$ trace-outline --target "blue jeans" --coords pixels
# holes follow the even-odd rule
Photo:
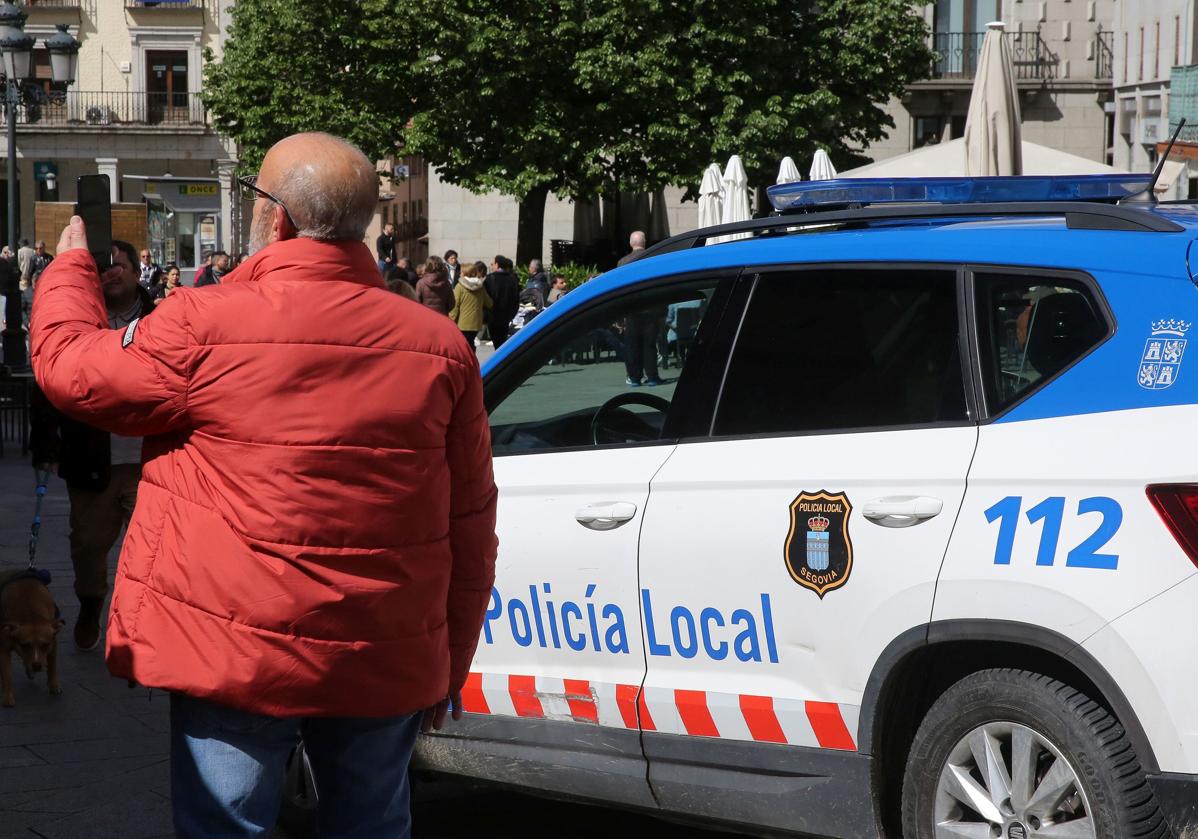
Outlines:
[[[419,728],[421,714],[384,718],[278,718],[248,713],[178,694],[171,695],[171,780],[174,823],[178,838],[268,837],[278,817],[283,791],[285,766],[288,754],[302,739],[311,763],[319,802],[319,825],[321,837],[409,839],[411,830],[408,766]]]

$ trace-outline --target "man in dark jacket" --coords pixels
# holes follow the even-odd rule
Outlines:
[[[220,284],[223,278],[230,271],[231,261],[229,255],[223,251],[217,251],[212,255],[211,262],[204,270],[196,282],[196,287],[200,287]]]
[[[384,276],[396,263],[395,240],[395,228],[393,223],[389,222],[384,225],[382,234],[376,238],[376,251],[379,270]]]
[[[484,286],[492,301],[492,307],[488,316],[487,326],[495,349],[499,348],[507,339],[510,329],[510,325],[519,308],[519,299],[520,291],[519,282],[513,271],[513,261],[502,255],[497,255],[492,262],[491,271],[484,280]]]
[[[550,290],[550,283],[548,273],[544,271],[541,261],[537,259],[534,259],[529,261],[529,269],[530,277],[525,289],[535,288],[539,290],[543,298],[547,298]]]
[[[80,610],[74,629],[74,640],[80,650],[94,650],[100,639],[100,621],[107,592],[107,557],[134,509],[141,472],[142,438],[112,434],[59,413],[35,387],[33,395],[31,444],[34,467],[47,470],[57,463],[59,476],[67,483],[70,502],[70,549]],[[128,242],[113,241],[113,264],[101,278],[110,329],[136,329],[135,322],[155,310],[148,291],[139,284],[138,253]]]

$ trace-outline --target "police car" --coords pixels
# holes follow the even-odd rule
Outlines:
[[[1093,837],[1101,839],[1178,835],[1198,829],[1198,472],[1191,435],[1198,426],[1198,350],[1186,350],[1198,313],[1198,210],[1151,201],[1150,176],[829,181],[772,187],[773,217],[680,235],[564,297],[499,350],[483,368],[500,496],[498,573],[463,702],[465,719],[421,740],[417,759],[427,768],[752,832],[844,837]]]

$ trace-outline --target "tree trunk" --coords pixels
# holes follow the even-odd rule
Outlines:
[[[517,250],[515,258],[517,265],[527,265],[531,259],[539,259],[545,261],[545,255],[541,253],[544,229],[544,217],[547,198],[549,191],[548,187],[542,186],[531,190],[519,204],[517,239]]]

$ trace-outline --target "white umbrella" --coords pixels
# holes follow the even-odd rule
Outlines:
[[[718,225],[722,216],[722,195],[721,172],[718,165],[713,163],[705,170],[699,191],[698,214],[698,227],[703,228]]]
[[[738,155],[731,155],[721,179],[724,191],[724,198],[721,221],[724,224],[747,221],[751,218],[751,214],[747,182],[747,174]],[[722,241],[732,241],[738,239],[749,238],[750,234],[744,233],[720,237]]]
[[[1022,174],[1021,139],[1021,117],[1012,58],[1002,22],[991,22],[987,26],[969,106],[964,134],[966,159],[965,172],[967,176],[1001,176]]]
[[[782,160],[778,175],[776,180],[776,184],[784,184],[802,181],[801,175],[795,163],[791,157],[787,156]]]
[[[809,175],[811,180],[828,180],[837,178],[837,172],[826,151],[822,148],[816,150],[813,160]]]

